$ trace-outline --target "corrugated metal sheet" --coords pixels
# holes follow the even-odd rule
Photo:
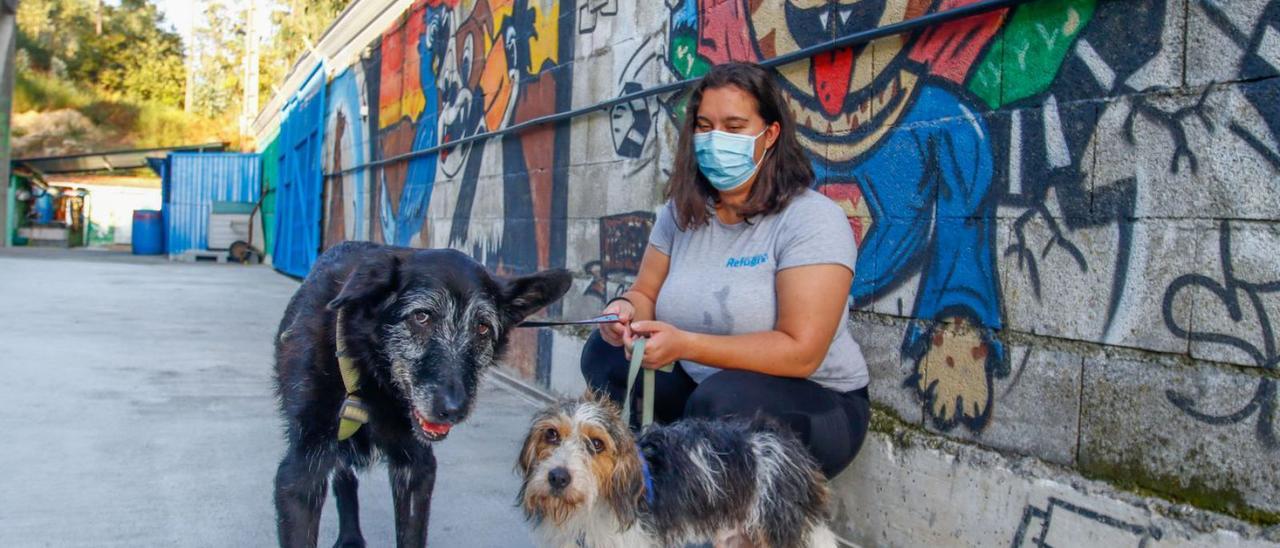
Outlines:
[[[291,104],[281,131],[279,187],[277,192],[278,228],[272,262],[275,269],[292,276],[301,278],[306,276],[318,255],[321,244],[322,164],[322,150],[325,113],[325,85],[324,74],[318,67],[297,100]]]
[[[166,238],[167,251],[171,255],[182,253],[188,250],[202,250],[207,248],[207,223],[213,201],[257,202],[261,192],[261,162],[258,154],[221,153],[211,154],[176,153],[169,156],[168,165],[168,200],[165,204]]]

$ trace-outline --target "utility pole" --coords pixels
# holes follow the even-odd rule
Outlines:
[[[256,8],[257,0],[248,0],[245,50],[244,55],[243,98],[242,111],[241,134],[244,138],[249,136],[252,130],[252,124],[258,113],[259,93],[259,43],[256,28]]]
[[[97,36],[101,36],[103,31],[102,24],[102,14],[103,0],[96,0],[95,5],[95,27]]]
[[[184,112],[189,113],[193,112],[194,104],[195,70],[196,51],[193,45],[188,45],[186,58],[184,60],[184,65],[186,73],[184,95]]]

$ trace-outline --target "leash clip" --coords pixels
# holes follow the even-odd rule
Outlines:
[[[363,425],[370,421],[370,414],[369,407],[357,396],[349,394],[343,402],[338,414],[340,421],[337,439],[341,441],[348,439]]]

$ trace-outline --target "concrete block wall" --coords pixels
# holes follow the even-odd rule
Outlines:
[[[885,38],[782,67],[778,77],[814,163],[817,189],[845,208],[859,245],[850,324],[871,365],[877,420],[862,457],[835,482],[840,494],[839,526],[848,537],[870,545],[1029,543],[1250,544],[1280,541],[1277,339],[1271,322],[1280,317],[1280,191],[1280,0],[1041,0],[911,34]],[[514,0],[360,0],[334,28],[400,15],[367,44],[321,40],[321,53],[346,62],[330,64],[324,160],[327,173],[592,104],[662,83],[698,76],[716,62],[757,61],[844,34],[970,3],[966,0],[797,1],[793,0]],[[354,239],[463,250],[503,275],[563,266],[579,274],[574,287],[552,315],[586,317],[632,282],[671,162],[682,98],[661,95],[561,122],[326,181],[324,242]],[[577,394],[582,388],[577,357],[585,331],[547,330],[520,334],[507,371],[554,393]]]

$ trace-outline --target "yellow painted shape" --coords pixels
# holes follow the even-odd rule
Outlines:
[[[982,416],[986,411],[989,395],[986,361],[987,354],[990,350],[977,330],[962,320],[956,319],[945,322],[937,327],[929,350],[919,363],[919,390],[923,393],[931,388],[934,392],[930,413],[937,419],[948,421],[964,417],[972,419]]]
[[[558,0],[548,2],[544,0],[541,7],[535,6],[535,28],[536,36],[531,38],[529,47],[532,72],[537,73],[545,62],[549,61],[554,64],[558,64],[558,47],[560,12],[560,4]]]

